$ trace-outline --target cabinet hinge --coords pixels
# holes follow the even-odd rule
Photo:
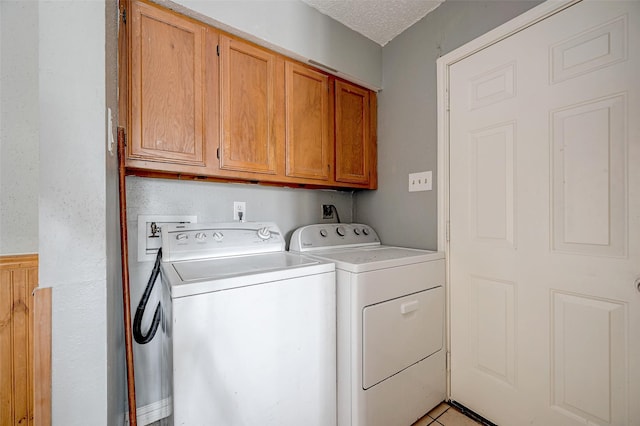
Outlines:
[[[220,56],[220,48],[218,44],[216,47],[216,50],[217,56]]]
[[[220,152],[219,148],[217,148],[216,153],[217,159],[220,159]]]
[[[126,24],[126,9],[123,8],[121,14],[123,23]]]

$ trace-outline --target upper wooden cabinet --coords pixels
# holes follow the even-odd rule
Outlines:
[[[271,174],[277,174],[277,148],[281,124],[278,119],[277,66],[278,57],[274,54],[258,47],[227,36],[220,35],[220,65],[221,121],[220,168],[224,170]]]
[[[335,88],[335,147],[336,151],[335,160],[335,181],[340,182],[362,184],[369,184],[373,158],[372,152],[371,123],[371,92],[358,86],[342,81],[336,81]]]
[[[217,34],[204,25],[171,12],[143,2],[132,2],[127,23],[129,34],[129,54],[126,59],[129,65],[127,166],[199,174],[207,174],[215,164],[215,154],[207,138],[210,122],[205,115],[210,112],[205,103],[212,101],[207,95],[206,74],[215,72],[216,63],[206,51],[207,41],[215,46],[216,41],[208,38],[217,38]]]
[[[290,177],[326,181],[330,178],[333,151],[330,137],[329,92],[329,79],[327,75],[293,62],[288,61],[285,65],[286,117],[286,175]]]
[[[129,173],[146,176],[191,177],[228,181],[266,182],[273,184],[352,188],[376,188],[376,96],[374,92],[346,82],[324,72],[223,32],[146,0],[120,0],[121,7],[126,9],[127,22],[120,26],[119,42],[120,60],[120,124],[126,126],[127,142],[126,166]]]

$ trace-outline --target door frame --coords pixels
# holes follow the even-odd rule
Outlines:
[[[450,353],[451,343],[450,314],[451,310],[450,267],[449,259],[450,255],[450,250],[448,238],[450,214],[449,207],[450,194],[449,137],[450,116],[449,111],[449,79],[450,67],[454,64],[551,16],[564,10],[575,4],[586,0],[548,0],[479,37],[437,59],[436,63],[437,69],[437,236],[437,250],[445,252],[446,276],[445,274],[446,290],[445,323],[447,358],[446,356],[447,399],[451,399],[451,358]]]

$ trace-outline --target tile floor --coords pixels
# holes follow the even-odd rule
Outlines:
[[[477,422],[461,413],[460,411],[445,402],[444,401],[411,426],[481,426],[482,424]],[[162,421],[158,421],[147,425],[150,426],[163,426],[167,424]]]
[[[413,426],[425,426],[429,425],[434,426],[472,426],[481,425],[481,424],[468,417],[455,408],[444,402],[440,404],[423,417],[413,424]]]

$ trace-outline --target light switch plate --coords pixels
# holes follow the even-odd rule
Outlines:
[[[432,171],[424,171],[426,172],[409,173],[408,189],[409,192],[426,191],[432,190]]]

